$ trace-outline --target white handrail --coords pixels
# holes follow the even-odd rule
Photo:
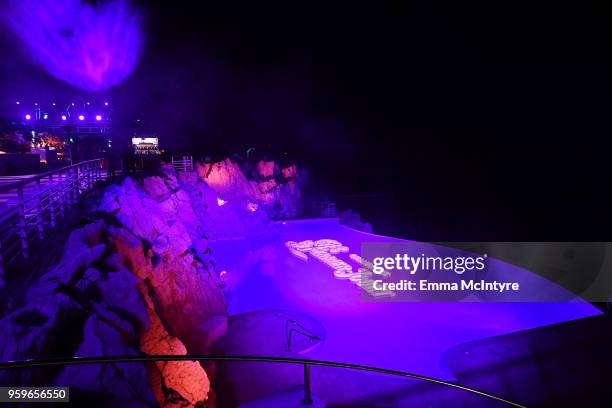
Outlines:
[[[193,157],[191,156],[185,156],[177,157],[173,156],[172,159],[172,165],[173,169],[177,172],[192,172],[193,170]]]
[[[30,256],[29,249],[33,241],[44,239],[46,233],[55,226],[57,222],[63,218],[69,208],[76,204],[81,196],[87,191],[93,188],[97,182],[109,178],[104,159],[94,159],[38,175],[6,185],[0,187],[0,192],[11,197],[8,208],[0,213],[0,287],[2,283],[2,278],[4,269],[19,258],[26,259]]]

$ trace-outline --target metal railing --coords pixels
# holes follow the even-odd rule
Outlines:
[[[21,369],[70,365],[115,363],[171,361],[188,361],[211,362],[217,361],[234,362],[281,363],[303,365],[303,406],[312,404],[311,379],[310,366],[319,366],[339,368],[383,374],[399,377],[415,379],[429,383],[441,385],[466,392],[511,406],[519,408],[525,408],[525,406],[516,402],[482,391],[453,382],[408,372],[355,364],[329,361],[265,356],[241,356],[219,355],[142,355],[58,358],[0,362],[0,370],[13,369]]]
[[[193,172],[193,156],[182,156],[178,157],[172,156],[172,167],[177,173],[182,172]]]
[[[292,341],[294,333],[302,336],[309,340],[313,343],[321,341],[321,337],[320,337],[313,333],[308,329],[298,322],[292,319],[287,319],[285,323],[285,334],[287,342],[287,347],[286,351],[291,353],[292,349]]]
[[[29,250],[32,242],[36,240],[42,240],[46,232],[55,227],[57,222],[62,219],[70,208],[77,203],[82,194],[91,189],[98,181],[107,179],[108,175],[104,159],[94,159],[30,177],[10,184],[0,186],[0,194],[8,198],[5,202],[5,209],[0,211],[0,280],[4,269],[19,258],[26,259],[30,256]]]

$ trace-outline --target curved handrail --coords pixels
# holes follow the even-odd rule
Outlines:
[[[520,408],[526,408],[525,406],[498,396],[455,383],[413,373],[401,371],[356,364],[306,359],[263,356],[228,356],[198,355],[131,355],[125,356],[79,357],[10,361],[0,362],[0,370],[64,365],[83,364],[92,364],[126,362],[184,361],[230,361],[253,362],[285,363],[322,366],[359,370],[421,380],[462,390]]]
[[[28,184],[35,181],[60,173],[67,171],[76,167],[79,167],[86,164],[96,162],[100,162],[104,158],[98,158],[81,162],[68,166],[48,171],[48,172],[37,174],[22,180],[0,186],[0,193],[7,191],[13,190]]]

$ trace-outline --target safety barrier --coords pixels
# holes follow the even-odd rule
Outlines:
[[[456,383],[435,378],[407,372],[362,365],[321,360],[264,356],[199,355],[139,355],[92,357],[80,357],[0,362],[0,370],[9,369],[27,369],[71,365],[94,364],[106,364],[136,362],[179,361],[222,362],[245,362],[291,364],[303,365],[303,394],[302,405],[308,405],[312,404],[311,379],[311,366],[320,366],[362,371],[418,380],[440,385],[463,391],[511,406],[521,408],[525,408],[523,405],[492,394]]]
[[[5,197],[4,210],[0,212],[0,280],[4,269],[19,258],[26,259],[30,256],[31,243],[35,240],[42,240],[48,232],[58,223],[85,192],[93,188],[98,181],[105,180],[108,176],[104,159],[94,159],[30,177],[16,182],[0,186],[0,194]]]
[[[172,156],[172,167],[177,173],[182,172],[193,172],[193,156],[182,156],[178,157]]]

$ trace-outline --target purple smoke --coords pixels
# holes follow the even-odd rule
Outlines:
[[[139,61],[143,45],[142,17],[126,0],[116,0],[102,1],[95,4],[86,4],[79,0],[11,0],[2,8],[2,16],[4,21],[21,41],[29,55],[53,76],[74,86],[90,91],[104,90],[120,83],[130,75]]]

